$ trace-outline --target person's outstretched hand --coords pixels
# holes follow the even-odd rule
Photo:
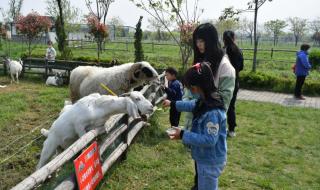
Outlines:
[[[164,108],[165,107],[170,107],[171,103],[171,101],[166,99],[167,100],[164,100],[162,104]]]
[[[175,131],[175,133],[169,135],[170,139],[172,140],[176,140],[180,139],[180,134],[182,129],[178,127],[173,127],[173,128]]]

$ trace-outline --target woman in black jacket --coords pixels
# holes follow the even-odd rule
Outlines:
[[[235,104],[239,87],[239,72],[244,69],[243,68],[243,61],[244,61],[242,52],[241,51],[235,43],[235,33],[232,31],[225,31],[223,35],[224,47],[230,61],[236,72],[235,88],[234,89],[233,96],[230,103],[227,113],[228,131],[228,136],[230,137],[234,137],[235,135],[235,127],[237,126],[236,121]]]

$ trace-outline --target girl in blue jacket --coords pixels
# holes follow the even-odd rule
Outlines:
[[[195,160],[198,174],[198,184],[196,189],[201,190],[214,190],[218,189],[218,179],[226,163],[227,153],[227,147],[226,138],[227,134],[226,127],[226,115],[223,102],[214,85],[213,76],[210,66],[206,63],[198,63],[186,71],[184,78],[184,85],[194,94],[199,95],[199,99],[188,101],[173,101],[165,100],[163,103],[164,106],[169,106],[174,107],[181,112],[192,112],[194,116],[193,118],[191,131],[183,130],[179,128],[174,128],[174,133],[170,133],[170,139],[182,139],[183,143],[191,147],[192,158]]]

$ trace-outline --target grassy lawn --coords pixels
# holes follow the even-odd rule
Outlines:
[[[220,179],[220,189],[320,189],[320,174],[317,168],[320,168],[320,143],[319,136],[320,125],[319,110],[284,107],[272,104],[248,102],[238,102],[238,132],[236,138],[228,140],[228,163]],[[180,142],[173,142],[169,140],[165,134],[165,129],[169,126],[167,112],[158,112],[152,119],[152,127],[144,129],[140,134],[135,143],[130,149],[127,160],[111,171],[107,179],[99,189],[179,189],[183,190],[188,189],[192,186],[193,180],[193,163],[189,153]]]
[[[220,189],[320,189],[320,174],[318,170],[320,166],[320,124],[319,110],[285,107],[272,104],[245,102],[239,101],[238,106],[238,122],[239,126],[236,138],[228,140],[228,164],[220,179]],[[36,77],[29,77],[21,80],[20,84],[14,84],[0,90],[1,111],[0,116],[0,139],[1,143],[0,166],[0,189],[8,189],[33,172],[38,161],[44,138],[40,134],[41,124],[45,129],[49,127],[60,111],[66,98],[68,98],[68,87],[57,88],[44,86],[44,81]],[[169,141],[164,130],[169,126],[168,119],[168,112],[158,111],[153,117],[151,121],[152,126],[143,130],[139,135],[134,145],[130,147],[127,160],[112,168],[104,182],[100,185],[99,189],[187,189],[191,187],[193,182],[193,162],[189,153],[179,141]],[[3,163],[6,158],[39,136],[41,137],[36,140],[25,149]],[[0,85],[9,84],[9,77],[0,76]]]
[[[0,105],[1,109],[0,114],[0,138],[1,144],[0,148],[1,152],[0,157],[0,189],[8,189],[23,179],[34,171],[39,158],[39,154],[41,150],[44,139],[40,134],[40,128],[49,128],[54,119],[55,119],[63,106],[65,100],[68,96],[68,92],[67,88],[57,88],[45,86],[44,81],[39,80],[39,78],[26,78],[20,81],[20,84],[16,84],[9,85],[10,81],[8,77],[0,76],[0,85],[6,84],[10,86],[6,88],[0,89]],[[20,152],[16,155],[10,158],[7,161],[3,162],[6,158],[18,151]],[[38,137],[38,139],[21,151],[19,150]]]

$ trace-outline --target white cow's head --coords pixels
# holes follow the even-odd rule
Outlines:
[[[142,62],[138,62],[133,64],[131,67],[130,72],[131,70],[130,75],[131,83],[138,83],[150,81],[157,79],[158,75],[157,71],[147,62],[143,61]]]
[[[124,97],[128,97],[129,99],[127,106],[127,110],[129,115],[134,118],[140,118],[140,116],[147,114],[149,114],[153,112],[153,106],[150,101],[145,98],[141,93],[137,91],[132,91],[134,92],[126,93],[119,96]]]

